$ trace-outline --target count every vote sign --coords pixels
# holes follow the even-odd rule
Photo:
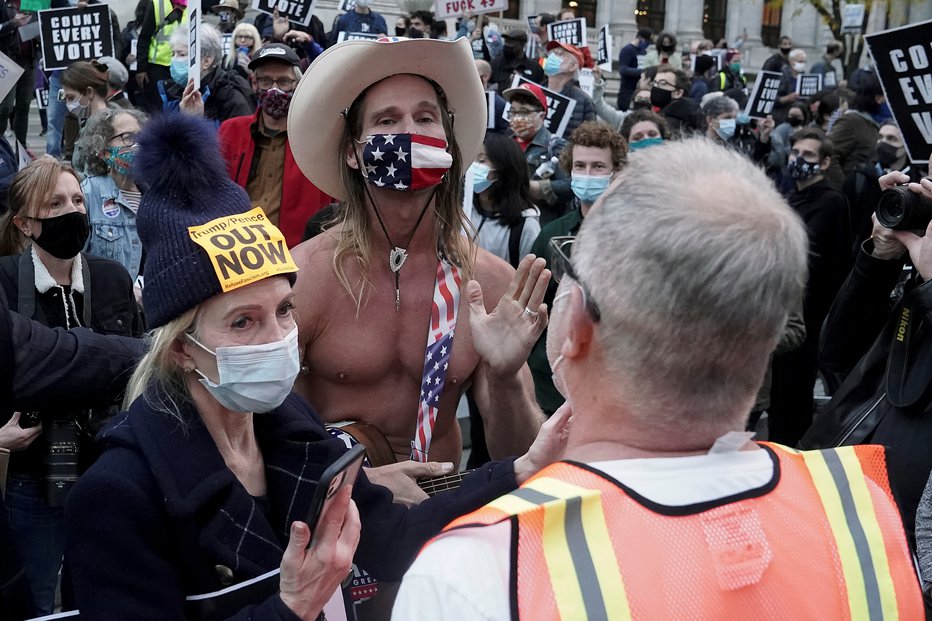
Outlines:
[[[83,8],[70,8],[39,11],[39,20],[44,69],[49,70],[63,69],[77,61],[87,61],[106,56],[114,56],[114,48],[110,12],[106,4],[88,5]]]

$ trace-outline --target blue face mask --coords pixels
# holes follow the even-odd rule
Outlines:
[[[574,193],[581,202],[588,204],[595,202],[604,192],[608,187],[610,180],[610,175],[591,176],[589,175],[580,175],[572,174],[571,187]]]
[[[177,84],[183,86],[187,86],[188,78],[189,60],[186,58],[173,58],[170,65],[170,73],[173,81]]]
[[[719,126],[716,132],[725,140],[727,140],[734,136],[736,129],[736,119],[719,119]]]
[[[662,144],[663,138],[659,136],[642,139],[629,143],[629,147],[633,150],[637,150],[645,148],[656,145]]]
[[[477,194],[482,193],[490,187],[495,180],[489,180],[488,176],[491,171],[490,167],[484,164],[476,162],[473,162],[468,169],[468,173],[472,176],[473,184],[473,192]]]
[[[560,73],[560,71],[562,64],[562,58],[551,52],[548,55],[543,66],[543,70],[547,76],[554,76]]]

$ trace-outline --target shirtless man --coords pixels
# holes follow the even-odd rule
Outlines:
[[[312,182],[344,203],[339,224],[292,251],[301,271],[295,290],[304,369],[294,388],[312,403],[326,421],[362,420],[376,426],[387,438],[397,459],[427,459],[411,449],[417,425],[428,332],[438,275],[438,250],[462,275],[462,293],[447,374],[437,401],[439,410],[429,446],[429,460],[460,463],[462,440],[454,414],[463,391],[470,387],[483,415],[489,451],[493,458],[522,453],[530,445],[543,419],[536,402],[525,358],[548,320],[542,301],[549,275],[540,259],[526,258],[516,274],[509,265],[471,243],[462,233],[468,222],[462,211],[462,162],[471,162],[482,139],[486,122],[485,99],[467,41],[416,40],[348,41],[321,54],[295,92],[288,119],[295,161]],[[410,179],[393,166],[414,165]]]

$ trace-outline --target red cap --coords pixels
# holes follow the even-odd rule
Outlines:
[[[540,103],[542,110],[547,110],[548,107],[545,94],[541,86],[531,82],[522,82],[518,87],[506,89],[501,95],[508,101],[512,103],[515,96],[523,97],[532,96]]]
[[[554,40],[550,40],[545,48],[548,52],[557,47],[560,47],[570,53],[577,59],[579,69],[584,67],[584,59],[583,54],[579,48],[573,45]]]

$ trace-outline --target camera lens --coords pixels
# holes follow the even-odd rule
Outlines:
[[[885,190],[881,195],[876,214],[879,222],[887,228],[901,230],[920,230],[924,231],[932,220],[932,200],[913,192],[904,185]]]

